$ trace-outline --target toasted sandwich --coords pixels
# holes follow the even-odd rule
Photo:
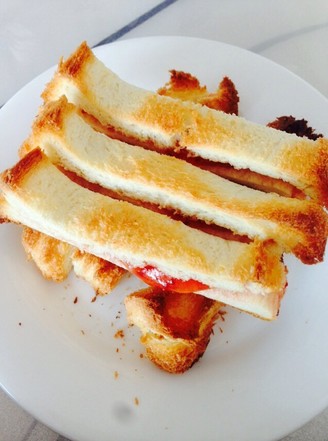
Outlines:
[[[22,235],[22,243],[29,259],[33,261],[45,277],[50,280],[59,281],[66,279],[73,266],[74,271],[79,277],[83,278],[89,282],[97,294],[104,295],[110,293],[119,282],[125,273],[123,269],[94,255],[77,250],[73,251],[71,246],[37,231],[24,227]],[[239,99],[237,90],[230,78],[225,77],[221,80],[215,93],[209,93],[206,86],[201,86],[198,79],[189,73],[172,70],[169,82],[159,89],[158,93],[181,99],[193,101],[224,112],[238,114],[238,105]],[[20,149],[21,158],[32,148],[25,142]],[[230,233],[221,229],[221,235],[225,234],[230,237]],[[112,136],[120,137],[113,130]],[[188,305],[184,301],[184,308]]]
[[[0,180],[0,219],[20,223],[78,249],[77,256],[94,256],[117,265],[142,279],[154,288],[135,297],[152,311],[152,304],[143,302],[158,296],[159,290],[180,293],[181,304],[197,295],[201,299],[214,300],[211,319],[197,310],[204,323],[213,323],[216,317],[214,310],[222,302],[270,321],[277,316],[286,285],[286,269],[282,261],[283,252],[292,252],[305,263],[315,263],[322,260],[327,236],[327,222],[325,213],[321,206],[326,204],[326,171],[327,139],[309,141],[249,122],[241,118],[201,106],[204,90],[196,92],[198,103],[176,96],[178,88],[168,87],[158,95],[125,83],[99,61],[86,45],[82,45],[67,61],[62,61],[56,74],[44,93],[45,105],[33,126],[32,134],[21,150],[21,154],[26,154],[16,165],[2,174]],[[231,175],[233,183],[214,175],[223,167]],[[277,196],[279,184],[290,198]],[[292,160],[301,155],[300,165]],[[268,189],[268,194],[253,189]],[[242,186],[243,180],[251,185]]]
[[[236,241],[228,241],[187,226],[181,222],[139,206],[111,198],[84,188],[72,181],[57,169],[39,149],[34,149],[13,167],[2,174],[0,180],[1,198],[0,213],[1,219],[21,223],[104,259],[123,267],[150,284],[181,292],[197,292],[219,301],[223,301],[267,319],[276,317],[281,298],[285,290],[286,282],[285,268],[281,261],[281,248],[272,241],[244,243]]]
[[[57,100],[64,94],[67,99],[88,114],[97,119],[103,127],[112,126],[122,132],[150,143],[161,152],[181,152],[210,161],[227,163],[236,168],[248,168],[255,172],[288,182],[315,200],[327,206],[328,202],[327,191],[328,140],[322,137],[315,141],[299,137],[251,122],[234,115],[230,115],[190,102],[186,102],[139,88],[124,81],[102,63],[84,42],[66,61],[61,61],[56,74],[43,93],[44,101]]]
[[[216,226],[226,228],[239,235],[245,235],[252,239],[263,240],[272,239],[279,244],[284,252],[292,252],[305,263],[314,263],[323,259],[327,235],[327,217],[322,207],[313,201],[285,198],[272,193],[265,193],[236,184],[197,167],[182,160],[112,139],[96,131],[85,122],[75,106],[63,98],[46,104],[33,124],[33,130],[27,144],[35,147],[39,146],[53,163],[110,192],[110,196],[128,201],[170,215],[180,214],[179,219],[191,225],[191,220],[195,218],[200,229],[204,223],[206,230],[210,224],[215,235]],[[317,228],[312,229],[313,222]]]
[[[128,296],[125,301],[129,323],[137,326],[142,322],[144,335],[142,341],[146,348],[146,353],[149,359],[158,366],[171,373],[182,373],[191,367],[204,353],[210,339],[215,321],[226,312],[221,310],[222,304],[198,294],[180,293],[175,293],[154,288],[149,288]],[[88,253],[82,252],[67,244],[37,231],[24,226],[22,237],[23,245],[30,259],[32,259],[45,277],[55,281],[62,281],[67,277],[72,267],[77,275],[88,281],[98,295],[109,294],[127,271],[109,262]],[[225,112],[238,114],[238,93],[232,81],[226,77],[221,81],[216,93],[208,93],[206,86],[200,86],[198,79],[189,74],[172,70],[170,82],[157,93],[166,94],[180,99],[196,101]],[[22,156],[30,150],[30,146],[25,144],[21,151]]]

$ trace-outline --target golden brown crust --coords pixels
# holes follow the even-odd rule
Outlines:
[[[72,267],[71,260],[71,256],[73,252],[73,247],[68,244],[46,235],[27,227],[24,226],[22,236],[22,243],[28,258],[33,260],[45,278],[57,282],[61,282],[66,279]]]
[[[161,95],[169,96],[178,99],[192,101],[223,112],[238,115],[238,104],[239,100],[238,93],[233,82],[228,77],[224,77],[220,83],[216,93],[208,93],[206,86],[201,86],[198,79],[190,74],[182,71],[172,70],[170,72],[170,81],[163,87],[156,91]]]
[[[237,90],[234,84],[230,78],[224,77],[220,83],[217,93],[211,94],[200,103],[210,108],[217,110],[220,110],[228,114],[233,114],[238,115],[238,108],[239,98]]]
[[[75,272],[78,276],[88,281],[98,295],[104,295],[111,292],[126,272],[126,271],[109,262],[88,253],[79,251],[67,243],[54,238],[40,232],[24,226],[22,236],[22,244],[29,259],[33,261],[47,280],[51,280],[57,282],[61,282],[67,278],[72,268],[72,264]]]
[[[75,78],[79,76],[83,70],[83,68],[90,59],[94,56],[92,52],[85,41],[81,43],[81,44],[73,54],[65,60],[62,59],[59,65],[58,72],[59,74],[64,73],[70,76]]]
[[[64,75],[69,78],[74,79],[78,81],[83,77],[84,71],[87,64],[94,56],[93,52],[91,51],[86,42],[82,42],[75,52],[70,55],[66,60],[61,59],[59,63],[58,68],[55,74],[56,77],[61,77],[59,76]],[[41,95],[44,101],[50,101],[52,98],[53,81],[51,81],[44,90]]]
[[[307,188],[303,189],[305,193],[317,200],[326,207],[328,207],[328,150],[328,139],[324,138],[320,138],[315,141],[308,140],[304,138],[296,138],[297,142],[292,142],[286,147],[283,155],[281,158],[281,166],[288,172],[302,176],[304,182],[311,186],[311,189]]]
[[[33,173],[34,169],[39,165],[43,158],[43,155],[40,149],[33,149],[29,154],[22,157],[20,161],[17,162],[15,166],[9,169],[2,173],[2,178],[5,184],[12,188],[19,187],[22,183],[23,180],[27,177],[28,173]]]
[[[4,197],[0,191],[0,224],[9,223],[11,222],[11,220],[8,216],[7,212],[6,211],[6,201]]]
[[[73,265],[76,275],[88,281],[95,291],[97,295],[104,296],[111,292],[117,285],[122,278],[126,274],[126,270],[123,269],[110,262],[88,253],[76,249],[72,256]]]
[[[282,224],[291,223],[297,228],[301,228],[307,239],[306,243],[300,241],[294,248],[294,253],[303,263],[312,264],[323,261],[327,241],[328,229],[327,215],[326,214],[317,204],[309,202],[307,209],[288,213],[276,211],[272,214],[272,218]]]
[[[328,179],[328,138],[319,138],[317,142],[318,144],[318,150],[316,153],[317,158],[316,165],[317,169],[315,171],[316,183],[318,188],[319,196],[319,202],[321,199],[323,204],[327,209],[328,205],[328,193],[327,189],[328,187],[327,183]]]
[[[141,328],[142,333],[141,342],[145,345],[148,358],[158,366],[170,373],[182,373],[188,369],[203,355],[209,342],[213,326],[223,305],[200,295],[190,293],[182,294],[167,292],[152,288],[148,288],[132,294],[124,298],[129,322]]]
[[[56,132],[60,132],[64,128],[65,117],[71,112],[75,112],[75,106],[67,101],[67,97],[63,96],[56,101],[51,101],[42,106],[38,114],[33,123],[32,128],[32,135],[37,134],[43,130],[47,130]]]

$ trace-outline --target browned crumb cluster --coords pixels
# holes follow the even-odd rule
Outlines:
[[[123,339],[125,336],[124,331],[123,329],[119,329],[119,331],[118,329],[114,336],[114,338],[119,338]]]
[[[312,140],[315,140],[324,136],[321,133],[317,134],[313,128],[309,126],[308,122],[304,119],[297,119],[291,115],[289,116],[282,116],[277,118],[273,121],[267,124],[268,126],[288,133],[292,133],[298,136],[302,137],[306,137]]]

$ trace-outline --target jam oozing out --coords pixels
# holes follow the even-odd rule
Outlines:
[[[155,267],[150,265],[145,265],[147,266],[134,268],[131,272],[146,283],[151,286],[159,287],[166,290],[171,291],[182,293],[188,293],[208,289],[208,286],[198,281],[191,279],[187,280],[183,280],[172,277],[165,274]]]

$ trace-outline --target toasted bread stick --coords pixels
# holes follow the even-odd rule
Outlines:
[[[190,102],[185,102],[142,89],[125,82],[98,60],[88,46],[84,43],[65,61],[61,62],[53,79],[43,93],[43,98],[47,101],[56,99],[65,94],[69,100],[96,118],[104,125],[112,125],[127,134],[151,141],[164,150],[179,150],[184,149],[192,155],[200,156],[205,159],[227,163],[237,168],[248,168],[258,173],[280,179],[290,183],[312,198],[327,206],[328,202],[327,186],[328,182],[328,140],[324,138],[313,141],[257,124],[234,115],[230,115]]]
[[[224,240],[190,228],[179,222],[157,213],[89,191],[72,182],[55,167],[37,148],[32,151],[12,168],[1,175],[0,186],[2,193],[0,208],[0,216],[4,220],[18,222],[71,244],[76,247],[130,270],[143,279],[165,282],[176,290],[179,285],[185,288],[195,287],[207,296],[220,301],[226,296],[234,306],[247,309],[251,308],[250,312],[263,318],[272,319],[277,315],[281,298],[285,290],[286,282],[286,270],[281,261],[281,249],[271,241],[266,243],[256,242],[248,244]]]

